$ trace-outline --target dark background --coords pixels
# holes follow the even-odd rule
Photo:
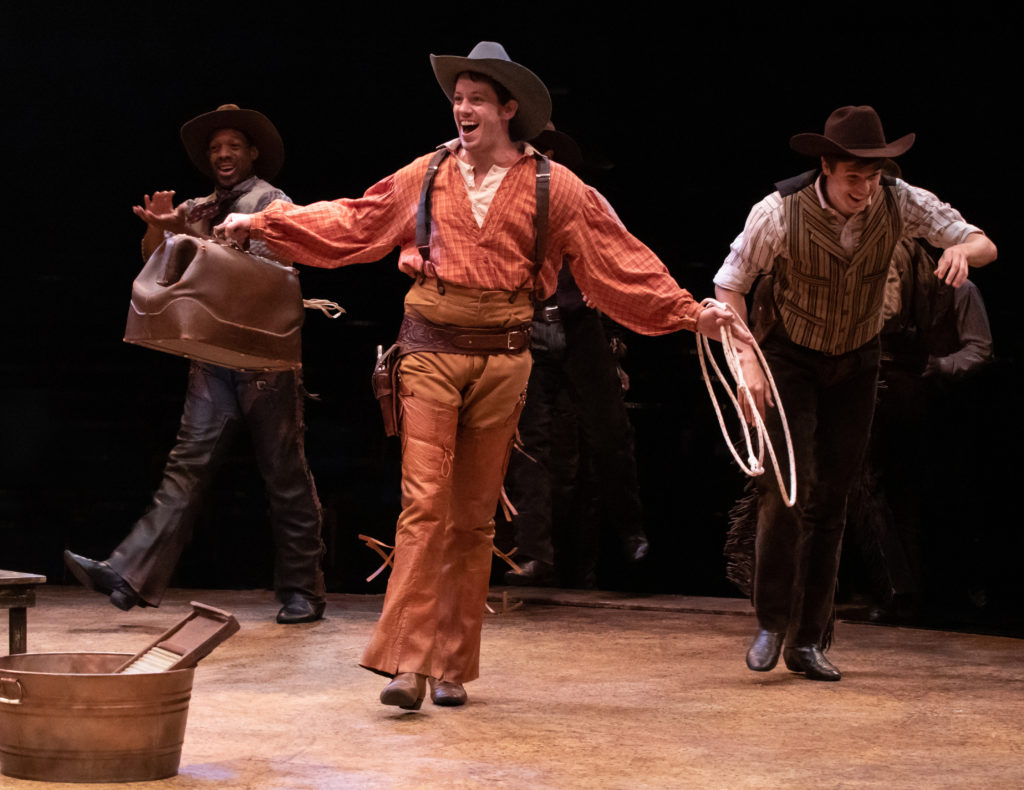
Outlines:
[[[298,203],[354,194],[454,134],[450,112],[429,67],[428,54],[465,54],[481,39],[497,40],[545,80],[554,96],[554,122],[581,142],[591,161],[614,165],[591,176],[631,229],[663,258],[676,278],[699,297],[712,294],[711,279],[750,208],[779,179],[809,167],[786,143],[795,132],[820,131],[829,112],[841,104],[874,104],[891,139],[914,130],[919,141],[901,161],[905,178],[947,199],[999,244],[1000,262],[973,275],[988,303],[999,361],[959,401],[962,424],[934,424],[936,436],[949,435],[950,465],[935,457],[921,499],[957,516],[925,532],[935,608],[980,627],[1015,628],[1024,596],[1017,571],[1023,546],[1017,527],[1021,331],[1015,318],[1020,290],[1018,222],[1011,220],[1019,185],[1019,68],[1012,20],[974,4],[958,16],[889,4],[872,20],[843,19],[815,7],[719,3],[680,13],[629,2],[600,15],[590,5],[443,4],[412,12],[399,5],[237,7],[180,5],[111,10],[60,4],[9,13],[2,34],[5,93],[2,130],[6,183],[0,478],[0,566],[67,580],[59,558],[64,548],[104,558],[150,501],[179,419],[188,362],[120,343],[143,226],[129,210],[145,193],[173,187],[181,198],[207,193],[210,186],[188,161],[177,135],[181,123],[226,101],[261,110],[276,123],[286,144],[286,164],[275,182]],[[337,322],[309,313],[303,340],[307,386],[321,397],[308,405],[308,454],[327,513],[327,580],[332,591],[380,592],[384,581],[364,582],[377,560],[355,537],[362,532],[390,541],[398,508],[398,448],[383,436],[367,381],[376,346],[394,338],[406,283],[392,259],[330,272],[302,269],[305,295],[336,299],[349,313]],[[720,437],[697,367],[693,337],[643,338],[628,334],[632,411],[652,558],[638,571],[607,558],[601,569],[602,586],[636,591],[731,595],[721,554],[729,507],[744,484]],[[271,552],[262,485],[242,441],[217,480],[176,583],[188,586],[266,587],[271,577]],[[967,551],[973,558],[971,580],[958,563]]]

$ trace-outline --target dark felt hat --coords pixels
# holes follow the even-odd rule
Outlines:
[[[895,157],[904,153],[912,146],[916,135],[911,133],[891,142],[886,141],[879,115],[871,106],[843,106],[834,111],[825,122],[824,134],[804,133],[793,136],[790,141],[790,147],[798,153],[810,156],[819,156],[829,154],[867,159]]]
[[[518,111],[509,126],[510,137],[514,140],[529,140],[538,134],[550,118],[552,106],[549,92],[540,78],[527,68],[511,60],[502,45],[496,42],[483,41],[478,43],[466,57],[430,55],[430,59],[436,77],[447,98],[452,101],[457,76],[462,72],[471,71],[483,74],[495,80],[505,87],[519,104]]]
[[[537,136],[530,140],[531,145],[543,154],[551,151],[552,159],[574,171],[578,170],[582,166],[584,159],[580,147],[572,137],[565,133],[557,130],[552,123],[548,122],[545,127]]]
[[[213,174],[209,163],[208,148],[209,141],[214,132],[221,129],[233,129],[244,133],[260,153],[254,164],[256,174],[266,180],[272,179],[282,168],[284,157],[283,143],[278,131],[268,118],[258,111],[240,108],[234,104],[225,104],[212,111],[198,116],[185,123],[180,130],[181,139],[190,158],[199,170],[212,178]]]

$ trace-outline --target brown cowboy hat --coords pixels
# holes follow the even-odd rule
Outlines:
[[[214,111],[199,115],[184,124],[180,131],[181,139],[190,158],[199,170],[212,178],[213,174],[210,165],[207,149],[210,138],[215,131],[222,129],[233,129],[244,133],[260,153],[254,164],[256,174],[267,181],[277,174],[283,165],[284,155],[283,143],[278,131],[268,118],[258,111],[240,108],[234,104],[223,104]]]
[[[886,142],[881,122],[877,113],[871,106],[844,106],[834,111],[826,121],[823,135],[812,133],[797,134],[790,139],[790,147],[798,153],[815,157],[828,154],[867,159],[895,157],[904,153],[912,146],[916,135],[912,133],[891,142]]]
[[[495,80],[505,87],[519,104],[518,111],[509,124],[510,137],[514,140],[529,140],[539,133],[550,118],[552,106],[549,93],[543,82],[533,72],[510,59],[502,45],[496,42],[483,41],[478,43],[466,57],[430,55],[430,59],[436,77],[447,98],[452,101],[457,77],[461,72],[472,71],[481,73]]]

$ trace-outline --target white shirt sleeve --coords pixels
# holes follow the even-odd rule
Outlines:
[[[943,249],[963,242],[972,233],[981,232],[979,228],[966,222],[960,212],[948,204],[942,201],[932,192],[906,183],[897,179],[896,184],[897,201],[904,224],[903,232],[904,236],[915,238],[924,238],[932,245]]]
[[[784,242],[785,234],[782,196],[776,191],[756,204],[750,211],[744,229],[730,245],[730,252],[714,278],[714,284],[733,291],[747,293],[758,276],[771,271],[776,257],[785,254]]]

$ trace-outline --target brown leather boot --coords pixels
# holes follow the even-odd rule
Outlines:
[[[429,681],[431,692],[431,699],[434,705],[450,707],[465,705],[468,700],[468,696],[463,685],[464,684],[430,678]]]
[[[382,691],[380,695],[381,704],[398,706],[403,709],[412,710],[420,709],[425,694],[426,676],[410,672],[398,674]]]

